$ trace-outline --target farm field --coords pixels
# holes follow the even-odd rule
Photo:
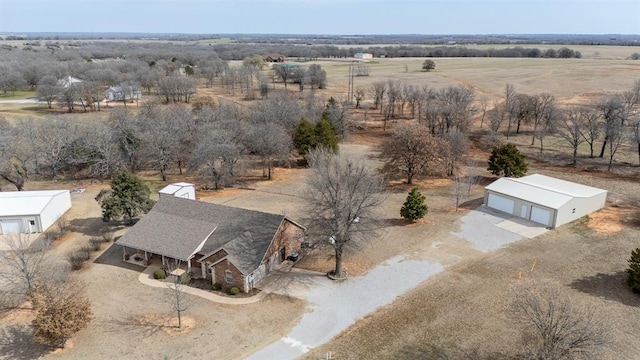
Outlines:
[[[383,221],[378,237],[361,244],[359,250],[345,252],[344,265],[350,276],[361,276],[385,261],[396,256],[440,264],[446,269],[354,324],[331,341],[308,352],[304,359],[325,359],[330,352],[333,359],[387,358],[401,359],[432,358],[439,354],[453,359],[474,355],[492,358],[520,347],[520,335],[504,312],[509,292],[515,284],[538,281],[555,281],[579,303],[585,304],[607,321],[612,337],[602,359],[635,359],[640,343],[635,334],[640,325],[640,298],[626,287],[624,273],[631,250],[639,246],[640,171],[637,149],[627,144],[620,149],[611,172],[606,172],[607,159],[589,158],[586,143],[579,148],[578,167],[570,166],[570,150],[559,137],[547,136],[541,153],[538,140],[531,146],[531,129],[524,125],[522,133],[508,138],[528,157],[530,174],[538,173],[609,190],[606,209],[533,239],[526,239],[486,254],[453,233],[460,232],[461,218],[482,204],[483,187],[496,178],[485,169],[491,140],[485,124],[481,129],[479,112],[475,112],[470,138],[469,162],[481,179],[459,209],[455,208],[450,178],[420,177],[414,184],[426,196],[429,212],[425,219],[409,225],[398,214],[410,186],[398,181],[389,181],[389,194],[378,214]],[[157,358],[178,359],[197,358],[242,359],[284,337],[311,308],[309,303],[299,298],[273,293],[254,305],[231,305],[214,303],[191,296],[185,331],[177,331],[171,327],[172,313],[162,298],[164,290],[145,286],[137,280],[142,268],[123,264],[120,248],[109,243],[96,253],[75,276],[84,281],[95,319],[72,339],[71,347],[53,352],[31,340],[27,323],[33,315],[24,309],[0,318],[0,359],[33,358],[70,359]],[[520,94],[552,93],[562,105],[576,105],[594,101],[599,96],[629,89],[640,77],[640,61],[626,60],[633,47],[570,47],[583,52],[583,59],[437,58],[435,71],[421,72],[423,58],[376,59],[368,64],[371,76],[355,78],[355,87],[369,88],[374,82],[395,80],[419,87],[439,88],[461,85],[475,90],[476,99],[484,98],[491,104],[502,99],[505,85],[510,82]],[[275,168],[272,182],[250,173],[234,187],[219,191],[199,190],[199,200],[304,218],[306,169],[296,166]],[[106,181],[62,180],[54,182],[28,181],[25,190],[86,187],[86,193],[72,195],[73,207],[69,215],[71,232],[56,242],[50,252],[63,258],[105,227],[95,196],[109,185]],[[407,115],[390,120],[387,131],[383,131],[381,117],[368,95],[361,109],[351,111],[355,126],[349,138],[339,145],[342,153],[365,158],[371,168],[381,168],[378,147],[397,123],[415,121]],[[345,99],[350,61],[322,59],[304,64],[319,64],[327,73],[328,88],[316,91],[317,97]],[[4,103],[0,96],[0,115],[15,123],[23,118],[62,114],[62,108],[49,111],[44,103]],[[332,269],[332,249],[322,248],[307,252],[296,267],[323,272]],[[158,172],[146,171],[139,173],[157,189],[172,181],[191,181],[203,186],[195,175],[171,169],[166,182],[160,181]],[[252,106],[239,92],[231,93],[215,88],[198,87],[197,96],[230,100],[241,105]],[[81,122],[104,121],[120,103],[116,103],[98,113],[75,111]],[[151,96],[129,109],[140,111]],[[10,184],[0,183],[0,191],[15,190]],[[373,296],[385,288],[370,289]],[[28,93],[16,95],[16,99],[27,97]],[[116,236],[127,230],[119,228]]]

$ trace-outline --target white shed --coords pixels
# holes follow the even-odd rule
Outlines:
[[[369,60],[373,58],[373,54],[369,53],[365,53],[359,52],[354,54],[354,58],[359,59],[365,60]]]
[[[488,207],[509,214],[530,220],[552,228],[568,223],[598,210],[605,206],[607,191],[600,189],[554,178],[538,174],[517,178],[502,178],[485,187],[484,204]]]
[[[44,232],[60,218],[71,206],[70,192],[67,190],[52,190],[50,191],[22,191],[0,192],[0,234],[21,233],[31,233]]]
[[[167,195],[195,200],[196,200],[195,189],[195,185],[190,183],[180,182],[174,183],[168,185],[159,191],[160,196],[164,196]]]

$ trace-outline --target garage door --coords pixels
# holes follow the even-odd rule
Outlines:
[[[487,206],[494,209],[505,212],[509,214],[513,214],[515,204],[515,200],[511,199],[492,193],[488,193]]]
[[[2,220],[1,222],[0,220],[0,225],[2,228],[2,234],[21,233],[22,231],[22,225],[21,227],[22,221],[20,220]]]
[[[544,225],[546,226],[550,226],[551,222],[551,211],[547,209],[541,208],[536,206],[532,206],[530,220]]]

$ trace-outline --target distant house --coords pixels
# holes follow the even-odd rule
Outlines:
[[[263,61],[266,62],[276,63],[280,63],[288,61],[287,57],[281,54],[275,53],[271,53],[263,56]]]
[[[65,212],[71,208],[70,192],[67,190],[51,190],[47,191],[22,191],[0,192],[0,234],[25,233],[35,233],[44,232],[58,220]]]
[[[123,246],[125,259],[136,254],[148,263],[154,257],[160,257],[163,265],[169,265],[171,261],[177,260],[186,265],[188,272],[192,272],[193,277],[210,279],[212,283],[220,283],[224,288],[239,287],[243,292],[248,292],[275,268],[292,254],[298,252],[304,237],[304,228],[286,216],[255,211],[170,196],[160,196],[159,200],[149,213],[148,213],[115,243]]]
[[[108,101],[116,101],[135,100],[139,100],[142,96],[141,91],[137,88],[133,86],[121,86],[123,87],[117,86],[119,87],[111,87],[105,91],[105,99]]]
[[[538,174],[534,174],[519,178],[501,178],[485,187],[485,195],[484,202],[487,207],[512,215],[516,216],[553,228],[572,221],[596,211],[604,207],[608,191]]]
[[[65,77],[65,78],[58,80],[58,84],[64,88],[67,88],[74,84],[80,83],[84,82],[82,80],[71,76],[70,76]]]
[[[354,54],[354,58],[358,59],[367,60],[373,59],[373,54],[369,53],[365,53],[359,52]]]

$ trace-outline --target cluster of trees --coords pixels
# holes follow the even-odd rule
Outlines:
[[[64,347],[68,339],[74,334],[88,325],[92,318],[90,304],[83,291],[82,284],[70,277],[70,267],[68,263],[55,259],[46,252],[50,244],[48,240],[42,238],[31,241],[28,234],[12,234],[5,237],[6,250],[0,252],[0,283],[2,287],[0,293],[0,308],[4,310],[23,306],[25,301],[30,302],[35,314],[32,325],[34,337],[38,342],[55,346]]]
[[[510,83],[505,86],[504,100],[495,103],[492,109],[486,112],[490,132],[495,136],[502,131],[507,139],[513,134],[519,134],[524,126],[528,126],[532,137],[531,146],[538,140],[541,153],[544,148],[544,139],[549,136],[556,136],[572,149],[572,162],[575,167],[577,163],[579,146],[585,143],[589,145],[591,158],[595,157],[597,142],[602,141],[598,157],[603,158],[607,154],[609,171],[615,156],[622,145],[627,144],[638,147],[638,159],[640,163],[640,81],[636,81],[631,89],[597,98],[593,103],[580,106],[562,106],[558,104],[553,95],[546,93],[531,95],[518,93]],[[481,106],[486,110],[486,103]]]
[[[207,182],[218,188],[230,182],[246,168],[262,167],[265,176],[270,176],[272,165],[289,161],[293,154],[293,137],[303,117],[313,126],[320,121],[323,132],[343,137],[349,129],[350,118],[347,105],[334,100],[324,103],[311,92],[301,99],[286,93],[277,93],[251,107],[239,106],[231,102],[204,101],[194,106],[176,104],[161,106],[154,102],[146,102],[137,114],[124,107],[113,108],[107,120],[80,119],[75,115],[48,116],[43,119],[27,118],[12,124],[7,121],[0,121],[0,178],[22,190],[27,179],[88,178],[108,179],[123,170],[134,172],[145,169],[158,171],[163,181],[167,179],[167,172],[174,169],[181,174],[185,171],[203,175]]]

